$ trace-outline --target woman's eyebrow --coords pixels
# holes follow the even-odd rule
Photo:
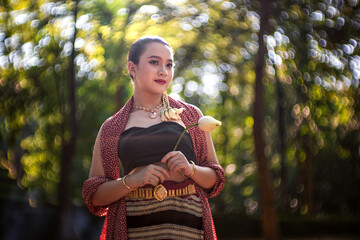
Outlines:
[[[153,58],[162,59],[160,56],[152,55],[146,58]],[[173,60],[172,59],[168,59],[169,62],[173,62]]]

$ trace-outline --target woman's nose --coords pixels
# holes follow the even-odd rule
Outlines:
[[[167,69],[166,71],[166,66],[161,66],[159,72],[160,76],[167,76],[168,74]]]

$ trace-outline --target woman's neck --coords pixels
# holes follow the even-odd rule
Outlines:
[[[161,95],[156,95],[134,94],[134,105],[150,108],[157,106],[161,101]]]

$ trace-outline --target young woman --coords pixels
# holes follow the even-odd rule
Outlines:
[[[175,152],[173,149],[179,137],[186,127],[196,122],[203,116],[200,110],[192,105],[172,99],[165,94],[172,80],[174,62],[172,49],[164,39],[154,36],[145,36],[134,42],[129,51],[127,67],[133,83],[134,90],[133,95],[119,112],[105,121],[100,130],[95,143],[92,163],[88,180],[84,182],[82,193],[85,202],[91,212],[98,216],[106,216],[100,239],[216,239],[216,234],[207,198],[218,195],[224,187],[224,172],[218,162],[210,133],[201,131],[197,126],[189,128]]]

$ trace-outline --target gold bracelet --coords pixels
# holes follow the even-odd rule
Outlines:
[[[183,176],[191,178],[189,177],[192,177],[194,175],[196,168],[196,164],[191,160],[190,159],[190,163],[192,163],[193,167],[193,169],[190,175],[181,174],[183,175]]]
[[[125,187],[129,190],[131,190],[131,189],[125,182],[125,178],[129,175],[125,175],[122,179],[122,182]]]

